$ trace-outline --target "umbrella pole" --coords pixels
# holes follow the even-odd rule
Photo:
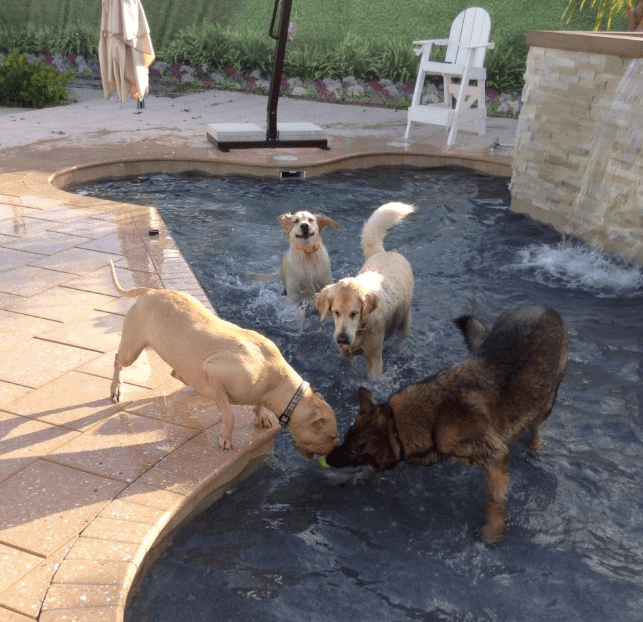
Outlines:
[[[273,140],[278,140],[277,127],[277,109],[281,83],[283,72],[283,68],[292,4],[292,0],[282,0],[282,7],[278,34],[274,35],[274,26],[279,0],[276,0],[274,12],[269,34],[273,38],[277,40],[277,42],[273,64],[273,70],[269,94],[267,112],[267,131],[266,138],[268,141]]]
[[[269,36],[277,40],[267,108],[267,127],[264,140],[258,133],[262,130],[255,124],[208,124],[207,139],[222,151],[245,148],[288,147],[305,147],[329,149],[327,140],[323,135],[322,129],[311,123],[286,123],[281,126],[283,136],[280,140],[277,122],[277,112],[286,46],[288,38],[292,0],[276,0],[269,32]],[[278,34],[273,33],[280,2],[282,4]]]

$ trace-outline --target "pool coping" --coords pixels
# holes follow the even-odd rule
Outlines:
[[[220,451],[215,442],[218,419],[204,415],[197,423],[180,418],[194,405],[195,396],[168,378],[168,368],[155,369],[150,379],[135,386],[136,398],[102,416],[99,411],[90,425],[44,422],[41,412],[29,412],[25,405],[64,376],[68,393],[75,377],[107,383],[105,369],[86,371],[89,363],[101,361],[114,352],[113,340],[92,350],[59,331],[51,338],[47,330],[16,341],[15,351],[28,344],[61,345],[83,354],[82,360],[37,386],[6,380],[0,367],[0,386],[21,392],[18,398],[0,402],[0,417],[14,430],[36,430],[39,435],[59,435],[65,442],[28,447],[29,432],[18,444],[15,472],[0,479],[0,488],[7,499],[21,499],[21,488],[45,471],[58,471],[87,478],[106,489],[104,497],[93,503],[83,502],[80,518],[70,508],[67,513],[77,526],[40,549],[25,525],[32,524],[39,529],[56,527],[66,516],[31,514],[16,501],[16,509],[6,510],[0,528],[0,548],[14,560],[4,568],[5,586],[0,593],[0,612],[8,622],[79,620],[122,621],[129,596],[155,558],[170,543],[174,531],[258,467],[270,456],[278,426],[268,431],[255,431],[249,408],[238,408],[234,453]],[[494,151],[462,132],[455,148],[446,148],[446,132],[429,128],[408,144],[398,144],[402,117],[397,114],[381,136],[371,136],[372,120],[367,113],[350,135],[333,135],[330,151],[297,149],[218,152],[195,134],[188,137],[169,130],[102,142],[103,135],[83,133],[80,141],[56,138],[7,149],[0,167],[0,209],[16,220],[52,223],[28,239],[36,240],[52,233],[63,235],[76,223],[105,227],[113,233],[78,244],[73,250],[90,251],[96,263],[91,270],[65,265],[64,251],[51,254],[61,262],[45,269],[74,278],[34,295],[42,298],[64,289],[102,297],[83,312],[60,321],[61,328],[73,327],[86,317],[95,318],[97,311],[117,323],[128,307],[110,290],[107,262],[114,258],[120,276],[189,292],[208,303],[202,289],[154,209],[70,194],[61,188],[68,183],[101,177],[194,170],[222,174],[240,173],[276,177],[280,171],[304,168],[311,177],[342,168],[368,168],[381,165],[429,166],[457,165],[495,175],[510,176],[512,151]],[[119,476],[104,475],[94,462],[74,462],[93,442],[103,441],[105,425],[118,423],[120,418],[163,434],[176,434],[184,441],[159,453],[158,460],[148,459],[129,483]],[[0,295],[0,309],[29,323],[40,312],[21,308],[31,296]],[[10,249],[12,258],[22,237],[0,234],[0,252]],[[167,410],[150,414],[140,407],[145,401]],[[296,157],[296,165],[274,160],[278,154]],[[515,133],[516,122],[509,123],[503,143]],[[160,236],[149,237],[150,224],[160,225]],[[64,398],[67,412],[74,409],[74,396]],[[32,263],[42,264],[50,256],[34,255]],[[105,401],[101,393],[92,393],[93,399]]]
[[[643,32],[573,31],[529,31],[526,35],[526,42],[529,47],[538,47],[594,54],[598,54],[628,58],[643,58]]]

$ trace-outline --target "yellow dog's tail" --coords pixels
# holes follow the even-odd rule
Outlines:
[[[361,247],[366,259],[377,253],[384,252],[385,250],[383,243],[384,238],[389,229],[396,225],[409,214],[415,211],[414,206],[407,204],[396,202],[390,202],[379,207],[369,218],[363,226],[361,238]]]
[[[141,287],[136,288],[129,290],[123,289],[118,280],[116,275],[115,268],[112,261],[110,259],[110,266],[112,279],[114,284],[115,288],[120,295],[126,297],[137,297],[151,290],[153,288]]]

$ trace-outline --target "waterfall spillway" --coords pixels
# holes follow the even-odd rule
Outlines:
[[[633,227],[640,227],[643,223],[643,180],[639,173],[643,164],[643,59],[634,59],[630,63],[619,85],[610,107],[605,111],[599,130],[589,142],[590,157],[581,182],[581,186],[573,204],[566,232],[576,236],[581,232],[593,232],[605,242],[627,236]]]

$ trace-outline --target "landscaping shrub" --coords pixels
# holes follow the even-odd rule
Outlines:
[[[207,23],[186,28],[179,32],[165,48],[156,52],[158,60],[174,64],[180,63],[207,67],[212,70],[222,69],[225,65],[234,67],[240,71],[250,71],[257,69],[264,74],[271,67],[274,51],[274,41],[263,34],[248,30],[243,32],[235,31],[215,23]]]
[[[0,52],[8,53],[12,49],[18,50],[24,53],[34,53],[40,51],[49,51],[53,46],[54,37],[48,27],[37,29],[33,24],[29,23],[22,27],[4,25],[0,27]]]
[[[100,37],[99,24],[93,25],[81,23],[66,25],[56,36],[53,43],[52,50],[48,52],[53,55],[58,53],[66,55],[73,54],[82,56],[88,58],[97,54]],[[41,49],[35,51],[46,51]]]
[[[524,76],[528,51],[528,46],[521,39],[506,43],[501,47],[497,47],[488,51],[485,57],[485,66],[487,70],[486,88],[502,93],[509,93],[515,90],[521,91],[524,85]]]
[[[27,64],[24,54],[19,54],[16,50],[12,50],[0,68],[0,104],[7,106],[16,106],[39,107],[56,105],[69,97],[66,88],[69,82],[69,77],[62,74],[52,67],[39,62]]]
[[[69,24],[57,31],[48,26],[37,28],[31,22],[22,27],[0,26],[0,52],[8,53],[12,48],[22,53],[44,53],[53,55],[60,54],[66,55],[70,54],[81,55],[87,58],[98,53],[98,46],[100,34],[99,26],[82,23]]]

